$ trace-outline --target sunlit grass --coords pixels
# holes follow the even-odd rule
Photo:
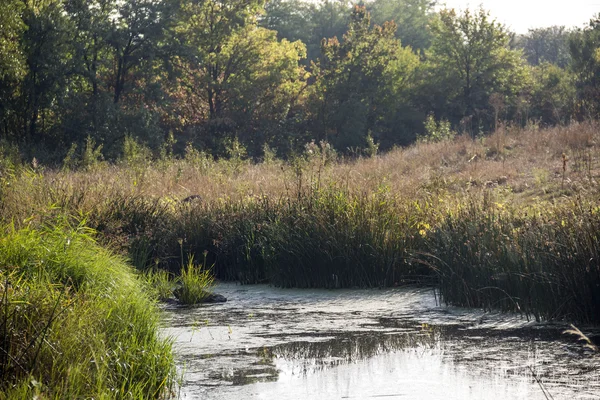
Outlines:
[[[210,270],[206,268],[206,258],[201,265],[196,265],[194,262],[194,257],[190,256],[186,265],[181,269],[178,281],[179,286],[174,293],[181,304],[190,305],[202,303],[210,294],[210,291],[214,283],[214,276]]]
[[[25,228],[17,230],[4,226],[0,235],[0,371],[3,378],[0,384],[0,398],[114,398],[131,399],[160,398],[168,396],[174,376],[174,366],[170,342],[158,337],[159,318],[158,310],[142,289],[142,284],[121,258],[103,249],[94,242],[91,231],[81,226],[72,227],[64,220],[54,225],[35,229]]]
[[[522,312],[540,319],[562,318],[597,322],[600,318],[598,294],[598,245],[596,205],[598,192],[600,130],[596,121],[549,129],[504,127],[486,138],[458,137],[438,143],[423,143],[370,158],[354,160],[335,160],[316,151],[286,162],[276,160],[258,164],[244,163],[233,167],[228,160],[216,160],[201,154],[132,168],[124,164],[102,167],[89,171],[43,171],[26,168],[4,176],[0,189],[0,217],[16,224],[42,224],[64,211],[87,216],[89,225],[99,230],[101,242],[127,255],[139,270],[154,265],[180,276],[183,253],[198,256],[207,252],[206,261],[218,279],[255,283],[266,282],[286,287],[386,287],[412,283],[438,284],[443,298],[450,303]],[[163,299],[174,280],[158,279]],[[180,200],[197,193],[203,200],[188,203]],[[199,269],[192,269],[188,279],[193,287]],[[190,272],[188,263],[182,274]]]
[[[173,297],[173,292],[177,283],[176,277],[168,271],[161,269],[151,269],[143,273],[143,276],[149,287],[151,295],[160,301],[164,301]]]

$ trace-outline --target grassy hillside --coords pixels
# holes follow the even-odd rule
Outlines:
[[[137,268],[159,266],[176,271],[190,256],[208,251],[208,261],[219,278],[300,287],[392,286],[412,282],[439,284],[442,298],[449,302],[477,307],[494,307],[523,312],[538,318],[564,318],[580,321],[600,322],[600,277],[598,235],[598,151],[600,132],[597,122],[546,129],[501,127],[491,136],[475,139],[460,137],[436,143],[423,143],[370,158],[340,161],[326,144],[307,145],[305,154],[285,163],[274,159],[256,165],[238,157],[220,161],[191,150],[184,159],[147,160],[141,152],[116,165],[94,164],[81,171],[55,170],[27,167],[5,168],[2,178],[0,212],[5,221],[42,223],[65,211],[86,216],[90,226],[101,231],[101,241],[128,255]],[[182,200],[197,193],[202,199]]]

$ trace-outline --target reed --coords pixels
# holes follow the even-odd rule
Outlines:
[[[180,276],[177,281],[179,287],[175,289],[174,294],[182,305],[190,305],[202,303],[210,294],[210,290],[214,283],[214,277],[211,270],[206,267],[206,257],[201,265],[196,265],[194,262],[194,257],[191,255],[188,259],[187,265],[182,266]]]
[[[161,269],[149,269],[143,273],[143,277],[147,284],[150,295],[160,301],[166,301],[172,298],[174,294],[173,293],[177,284],[177,280],[173,274],[168,271]]]
[[[440,293],[447,302],[466,306],[521,312],[538,320],[562,319],[592,323],[599,323],[600,299],[600,210],[596,203],[578,199],[553,207],[539,207],[533,206],[523,209],[498,204],[488,198],[472,201],[449,215],[445,219],[429,237],[427,248],[438,272]]]
[[[442,297],[449,303],[522,312],[538,319],[564,318],[592,322],[599,322],[597,209],[600,131],[597,121],[545,129],[532,125],[525,128],[502,126],[491,136],[474,140],[460,136],[440,142],[423,143],[365,159],[341,160],[326,151],[326,144],[310,146],[310,152],[291,161],[272,160],[259,164],[215,160],[201,153],[188,152],[187,158],[140,164],[134,169],[126,163],[100,166],[87,171],[57,171],[21,166],[0,180],[0,216],[6,223],[42,225],[64,212],[87,217],[87,224],[100,232],[100,242],[127,256],[138,269],[145,270],[156,265],[174,274],[180,274],[183,253],[199,256],[207,251],[206,261],[218,279],[248,283],[267,282],[286,287],[374,287],[418,283],[438,285]],[[201,196],[201,200],[190,202],[181,201],[193,193]]]

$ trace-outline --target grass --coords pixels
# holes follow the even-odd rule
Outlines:
[[[90,230],[82,226],[72,226],[64,219],[50,226],[16,229],[11,225],[0,228],[0,368],[2,379],[0,386],[0,399],[30,398],[91,398],[144,399],[169,397],[174,375],[174,365],[170,342],[158,337],[159,315],[156,306],[145,293],[142,283],[121,257],[113,254],[97,245]]]
[[[287,162],[272,160],[259,164],[215,159],[191,151],[187,157],[130,167],[126,164],[100,165],[88,171],[45,170],[20,166],[2,175],[0,216],[6,223],[42,225],[64,212],[87,216],[88,224],[100,232],[99,241],[126,255],[140,270],[156,265],[173,273],[179,273],[182,253],[198,256],[207,251],[206,262],[212,265],[217,278],[248,283],[267,282],[286,287],[372,287],[419,283],[438,285],[442,297],[449,303],[522,312],[538,319],[566,318],[573,321],[600,322],[597,201],[599,168],[600,124],[592,122],[543,129],[533,125],[523,128],[502,126],[492,135],[474,140],[461,136],[438,143],[420,143],[379,156],[354,160],[334,160],[317,146],[311,147],[311,153]],[[191,194],[200,194],[203,201],[181,202]]]
[[[440,293],[447,302],[465,306],[521,312],[538,320],[548,320],[557,318],[590,323],[598,323],[600,307],[600,210],[596,202],[577,199],[555,206],[517,208],[484,199],[465,205],[451,214],[430,235],[427,246],[431,262],[438,272]]]
[[[161,301],[165,301],[171,299],[177,282],[173,274],[168,271],[161,269],[151,269],[144,272],[143,276],[149,289],[151,296]]]
[[[182,267],[180,275],[177,282],[180,286],[173,292],[181,304],[190,305],[202,303],[210,294],[210,289],[213,285],[214,281],[214,277],[211,271],[206,268],[206,258],[202,265],[196,265],[194,262],[194,257],[190,256],[186,266]]]

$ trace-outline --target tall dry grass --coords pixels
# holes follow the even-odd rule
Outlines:
[[[331,156],[316,145],[305,155],[286,162],[275,160],[257,165],[239,159],[215,161],[199,152],[182,159],[103,165],[84,171],[57,171],[18,167],[2,174],[0,216],[17,224],[47,221],[62,211],[87,216],[90,225],[101,232],[103,241],[119,251],[127,252],[135,266],[145,269],[158,264],[175,272],[180,265],[188,263],[181,254],[199,255],[208,250],[208,261],[219,278],[255,282],[270,282],[283,286],[322,287],[388,286],[410,282],[438,282],[444,298],[449,302],[480,307],[497,307],[525,312],[539,318],[567,317],[579,320],[599,321],[600,307],[594,293],[597,265],[597,240],[594,209],[598,193],[600,123],[592,122],[544,129],[531,125],[524,129],[502,125],[493,135],[475,139],[460,136],[440,143],[421,143],[371,158],[332,161]],[[199,194],[203,200],[182,202],[187,196]],[[563,303],[549,301],[560,294]]]
[[[205,202],[246,201],[254,197],[293,197],[313,184],[324,186],[333,184],[344,187],[349,193],[374,193],[384,184],[392,195],[410,199],[427,198],[433,189],[444,189],[454,194],[462,194],[482,186],[503,186],[525,198],[535,197],[544,192],[560,196],[562,192],[556,190],[559,185],[569,193],[585,190],[594,185],[598,172],[599,122],[591,122],[560,127],[542,129],[534,125],[527,128],[501,127],[492,135],[475,140],[459,135],[455,140],[438,143],[420,143],[407,148],[398,149],[373,158],[326,163],[318,154],[289,163],[279,161],[257,164],[242,161],[234,164],[226,160],[216,161],[203,156],[178,160],[132,164],[105,165],[101,164],[90,170],[75,171],[17,168],[20,172],[2,170],[2,216],[7,219],[16,216],[28,217],[51,204],[67,209],[85,212],[102,208],[114,198],[135,197],[175,202],[193,194],[200,194]],[[568,157],[567,169],[563,182],[562,153]]]

